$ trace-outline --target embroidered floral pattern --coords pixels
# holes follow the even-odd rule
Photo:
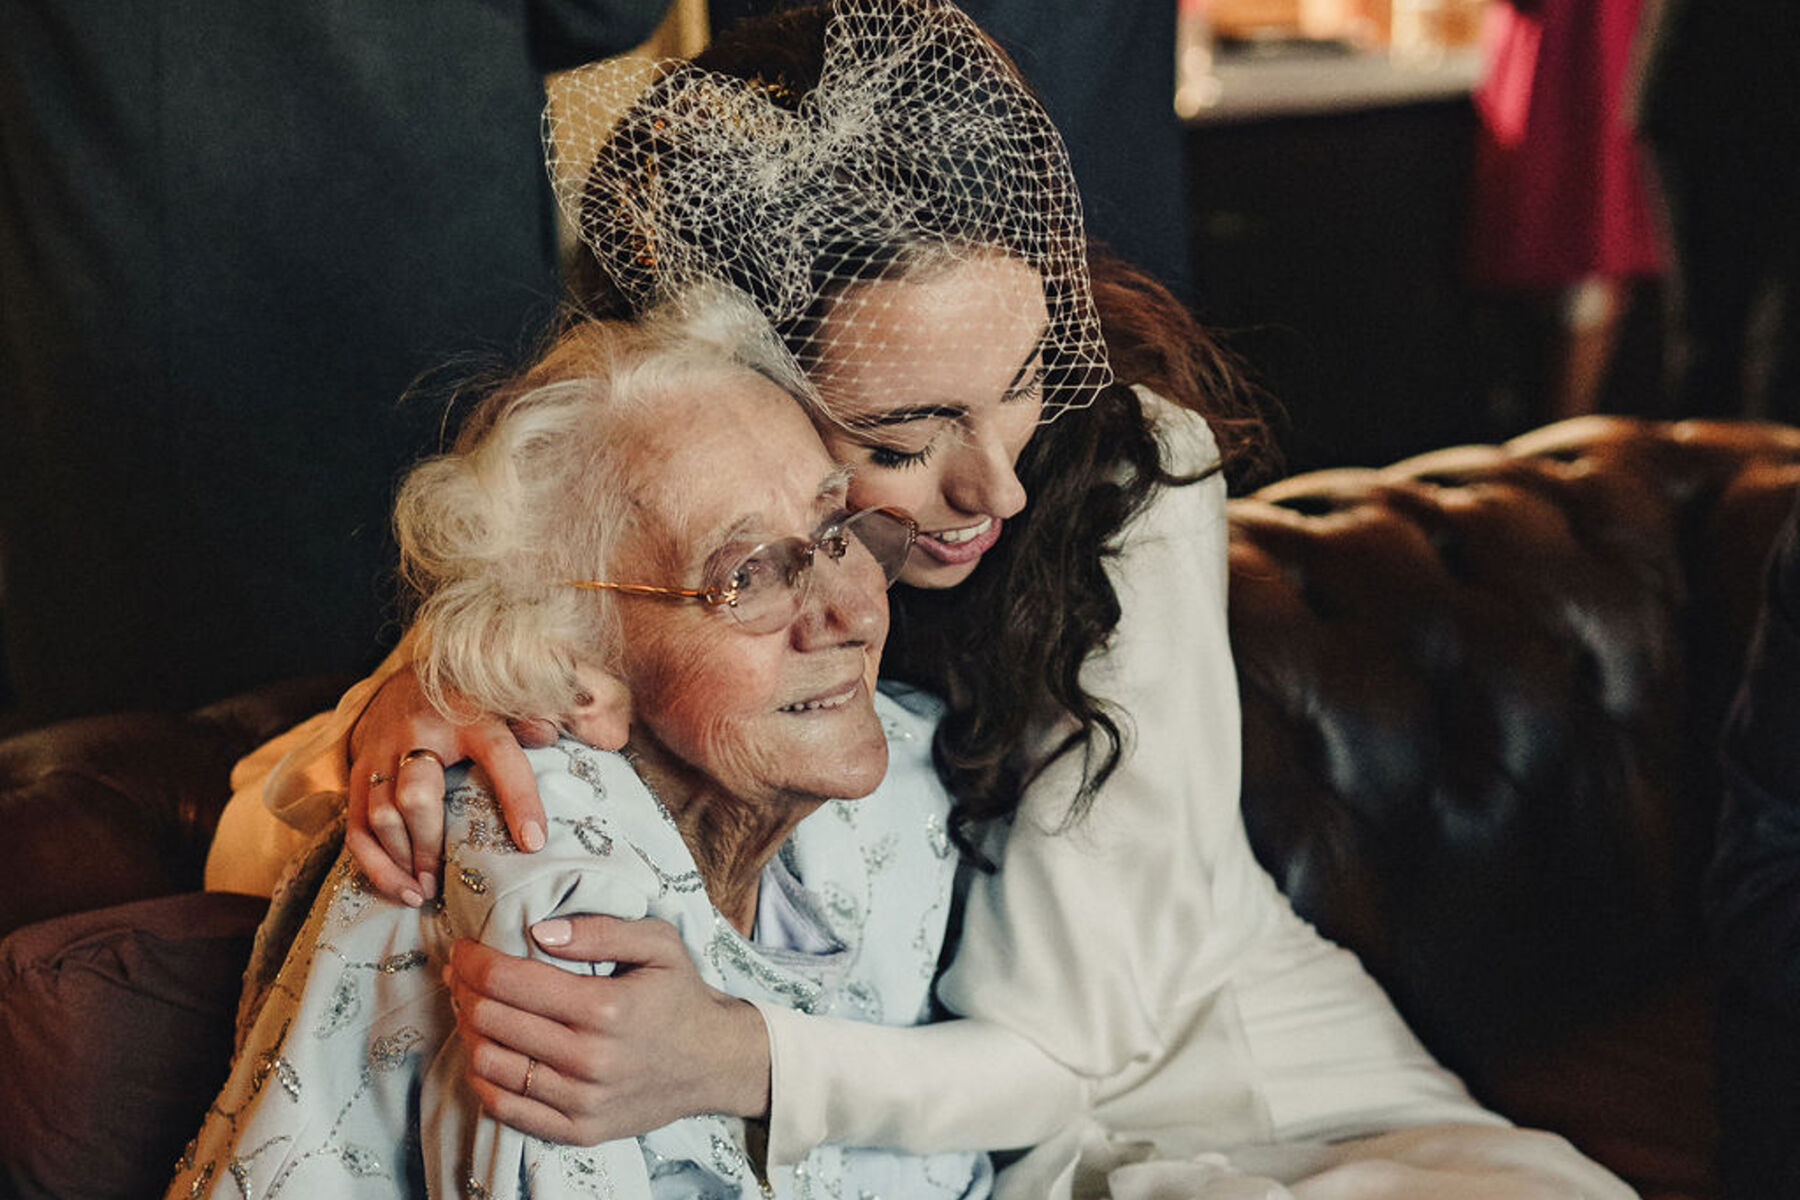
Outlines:
[[[637,1140],[581,1149],[474,1131],[482,1118],[472,1098],[451,1092],[425,1104],[418,1091],[428,1067],[455,1050],[454,1021],[435,968],[454,937],[480,932],[504,949],[525,950],[526,925],[553,913],[582,911],[587,866],[605,898],[622,886],[641,888],[650,914],[673,920],[709,983],[728,992],[813,1012],[834,1012],[869,1019],[902,1019],[925,1008],[953,867],[934,845],[945,806],[923,757],[930,739],[919,739],[910,791],[829,805],[770,865],[797,921],[816,926],[820,953],[765,948],[740,936],[709,904],[702,878],[667,813],[614,756],[570,746],[535,752],[552,844],[542,855],[521,855],[504,836],[491,795],[453,773],[446,836],[448,886],[440,902],[412,910],[378,900],[345,856],[316,876],[323,885],[252,1029],[241,1063],[180,1167],[174,1194],[237,1200],[323,1195],[388,1198],[432,1168],[445,1142],[393,1124],[394,1115],[441,1109],[457,1130],[453,1145],[481,1147],[476,1158],[441,1163],[448,1193],[492,1200],[494,1180],[518,1178],[532,1196],[649,1200],[652,1185],[700,1200],[822,1200],[885,1193],[908,1200],[945,1200],[985,1186],[984,1160],[965,1155],[934,1159],[934,1180],[961,1181],[945,1188],[906,1166],[917,1187],[873,1189],[857,1183],[860,1159],[828,1145],[764,1181],[746,1151],[742,1123],[715,1117],[682,1120]],[[480,1158],[502,1146],[521,1156],[515,1163]]]

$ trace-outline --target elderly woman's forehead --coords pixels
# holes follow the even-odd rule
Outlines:
[[[624,450],[633,498],[645,531],[661,546],[721,535],[734,528],[789,523],[798,511],[810,511],[832,492],[841,492],[846,481],[797,401],[765,380],[736,381],[708,397],[690,396],[682,403],[642,413]]]

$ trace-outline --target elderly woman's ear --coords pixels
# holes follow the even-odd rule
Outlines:
[[[628,738],[631,713],[630,693],[624,683],[607,670],[582,662],[576,667],[577,690],[575,707],[560,716],[559,726],[570,735],[598,749],[617,750],[624,746]]]
[[[515,739],[524,748],[540,748],[552,745],[565,733],[597,749],[618,750],[624,746],[629,733],[630,695],[623,683],[603,668],[582,664],[576,670],[575,706],[557,718],[516,718],[506,722]]]

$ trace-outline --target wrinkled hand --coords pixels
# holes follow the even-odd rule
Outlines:
[[[517,1130],[551,1141],[586,1145],[641,1135],[687,1115],[723,1113],[753,1118],[765,1115],[769,1105],[769,1056],[766,1030],[754,1006],[711,989],[700,977],[673,927],[659,920],[628,921],[602,915],[541,922],[532,931],[545,950],[569,960],[618,964],[612,976],[577,975],[551,964],[516,958],[469,940],[458,941],[445,976],[471,1058],[470,1083],[488,1113]]]
[[[447,719],[428,701],[412,668],[393,674],[378,690],[352,732],[346,844],[375,889],[388,898],[416,906],[435,894],[444,828],[445,767],[469,758],[481,766],[491,781],[513,842],[529,852],[544,844],[544,815],[533,773],[520,747],[553,744],[558,726],[548,721],[506,723],[492,716],[461,724]],[[616,749],[625,742],[627,705],[622,687],[605,675],[583,676],[586,704],[561,720],[565,729],[600,749]],[[430,751],[430,755],[408,755],[413,750]]]

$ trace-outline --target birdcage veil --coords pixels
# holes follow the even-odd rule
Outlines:
[[[698,283],[720,280],[742,291],[765,313],[828,411],[833,357],[824,352],[831,315],[851,296],[866,313],[880,293],[869,283],[941,279],[960,270],[992,293],[970,311],[1006,312],[1023,300],[1041,304],[1045,418],[1090,402],[1112,379],[1090,290],[1080,201],[1061,137],[1011,64],[963,13],[945,0],[838,0],[823,6],[823,51],[814,81],[776,65],[743,78],[679,61],[612,60],[564,76],[546,120],[546,143],[559,204],[611,282],[635,311],[673,302]],[[950,363],[979,352],[995,334],[982,319],[936,324],[928,346],[909,341],[906,353]],[[857,323],[860,349],[878,352],[881,321]],[[1008,259],[1012,270],[978,269]],[[886,371],[907,369],[890,354]]]

